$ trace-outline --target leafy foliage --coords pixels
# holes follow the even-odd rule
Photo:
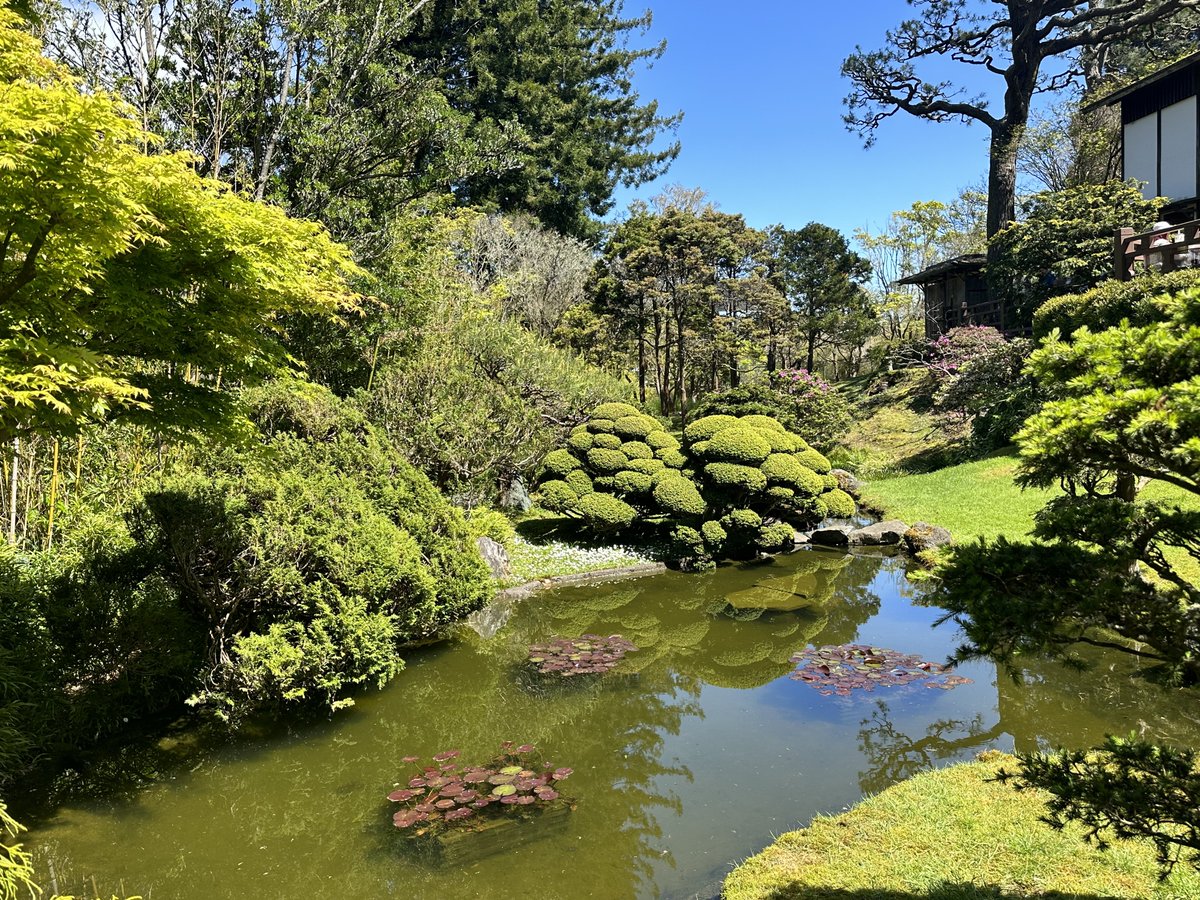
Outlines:
[[[332,315],[358,302],[346,281],[359,273],[347,254],[319,225],[288,218],[281,210],[252,202],[196,175],[187,156],[145,152],[155,141],[117,100],[105,92],[86,92],[60,67],[43,58],[12,12],[0,9],[0,82],[6,98],[0,118],[0,159],[4,160],[6,187],[0,199],[0,228],[6,235],[0,259],[0,437],[8,439],[28,430],[69,428],[82,421],[97,421],[117,411],[177,432],[228,422],[234,414],[230,393],[219,386],[285,369],[288,363],[274,330],[279,314]]]
[[[783,369],[769,374],[767,379],[750,381],[733,388],[706,396],[693,410],[697,418],[725,415],[737,417],[758,415],[775,418],[791,432],[805,434],[815,448],[828,451],[849,428],[851,420],[849,403],[821,377],[802,369]]]
[[[1162,319],[1162,309],[1153,301],[1156,296],[1200,285],[1200,272],[1193,270],[1181,270],[1165,274],[1144,272],[1129,280],[1110,279],[1087,291],[1053,297],[1037,308],[1033,318],[1034,334],[1042,339],[1055,330],[1068,337],[1084,326],[1094,332],[1117,326],[1127,319],[1134,326],[1143,326]]]
[[[1019,322],[1031,322],[1035,310],[1052,297],[1085,291],[1112,277],[1112,237],[1116,229],[1129,226],[1138,231],[1149,230],[1156,219],[1161,200],[1144,200],[1137,185],[1114,181],[1099,185],[1084,185],[1060,191],[1037,193],[1026,202],[1025,217],[992,237],[988,273],[991,290],[1014,310]]]

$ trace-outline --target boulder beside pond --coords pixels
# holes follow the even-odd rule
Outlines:
[[[903,538],[906,548],[910,554],[916,555],[926,550],[937,549],[952,543],[951,533],[943,527],[924,522],[917,522],[903,534]]]
[[[505,578],[510,574],[509,559],[505,548],[498,542],[487,536],[481,536],[476,539],[476,545],[481,556],[490,569],[493,578],[500,580]]]
[[[844,469],[832,469],[830,474],[837,478],[839,488],[845,492],[856,498],[860,497],[861,484],[853,474]]]
[[[814,545],[824,546],[845,547],[850,543],[849,535],[856,530],[854,526],[846,525],[831,525],[819,528],[810,534],[810,542]]]
[[[898,545],[910,529],[907,523],[899,520],[889,520],[872,524],[852,531],[848,536],[848,542],[852,545],[878,546],[883,545]]]

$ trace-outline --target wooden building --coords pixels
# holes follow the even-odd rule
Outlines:
[[[920,286],[924,291],[925,325],[926,337],[932,339],[955,327],[971,324],[992,326],[1003,330],[1004,324],[1000,304],[989,299],[984,270],[986,255],[972,254],[949,259],[899,281],[899,284]]]
[[[1166,196],[1171,202],[1163,211],[1163,219],[1175,225],[1200,218],[1200,101],[1200,55],[1199,51],[1098,101],[1093,107],[1119,105],[1122,131],[1122,176],[1144,182],[1143,195],[1147,198]]]

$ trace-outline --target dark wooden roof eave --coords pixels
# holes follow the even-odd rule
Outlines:
[[[982,254],[967,254],[943,261],[905,278],[897,280],[897,284],[908,285],[924,285],[943,276],[959,272],[967,273],[980,270],[985,266],[987,257]]]
[[[1125,87],[1092,102],[1083,107],[1083,111],[1088,112],[1103,106],[1110,106],[1119,102],[1129,95],[1173,74],[1187,69],[1194,65],[1200,64],[1200,51],[1185,57],[1170,65]]]

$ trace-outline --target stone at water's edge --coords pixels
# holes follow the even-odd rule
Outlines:
[[[494,540],[486,536],[482,536],[476,539],[476,544],[481,556],[488,566],[494,579],[504,579],[510,574],[509,559],[507,553],[503,546]]]
[[[528,511],[532,505],[532,500],[521,477],[516,477],[502,493],[499,499],[499,503],[502,509],[515,510],[522,512]]]
[[[792,538],[793,545],[797,546],[809,544],[811,540],[811,535],[807,532],[794,531]]]
[[[909,530],[908,524],[899,520],[889,520],[862,527],[851,532],[848,536],[848,540],[851,545],[865,545],[869,546],[884,545],[898,545]]]
[[[829,473],[837,478],[839,488],[854,497],[859,497],[861,485],[857,478],[851,473],[843,469],[834,469]]]
[[[845,547],[849,545],[849,535],[856,530],[852,525],[833,525],[816,529],[810,536],[811,543],[815,545]]]
[[[917,522],[903,534],[903,539],[908,552],[915,555],[925,550],[940,548],[952,543],[952,534],[943,527],[924,522]]]

